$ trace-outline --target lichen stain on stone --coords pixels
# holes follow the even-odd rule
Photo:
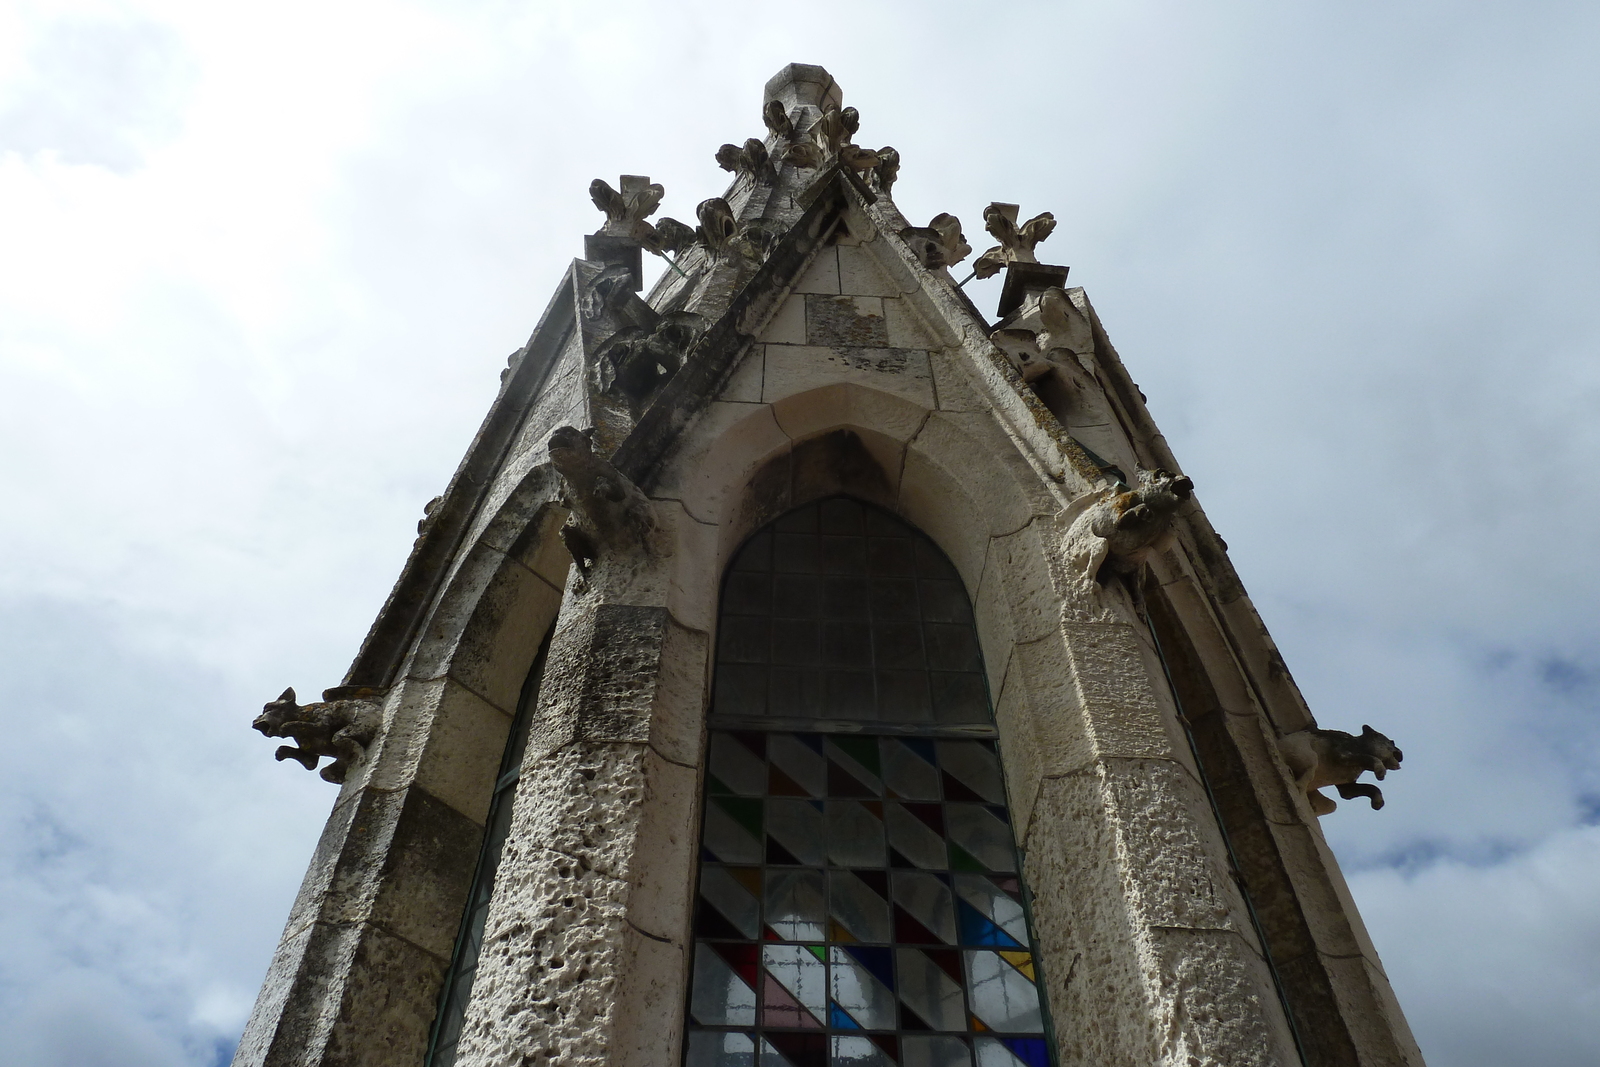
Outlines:
[[[887,348],[888,342],[887,324],[880,299],[814,294],[808,294],[806,306],[808,340],[815,344]]]
[[[852,369],[857,370],[884,373],[901,373],[905,371],[909,362],[910,353],[896,349],[846,349],[834,349],[834,355]]]

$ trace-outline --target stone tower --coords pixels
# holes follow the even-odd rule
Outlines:
[[[716,151],[732,182],[688,223],[653,217],[663,189],[636,175],[590,187],[605,220],[561,281],[446,491],[429,506],[412,554],[342,684],[307,706],[286,691],[255,724],[340,787],[234,1063],[239,1066],[507,1067],[538,1064],[726,1067],[1106,1065],[1420,1065],[1422,1061],[1317,822],[1324,785],[1382,802],[1356,775],[1398,767],[1400,754],[1380,736],[1320,732],[1084,292],[1036,254],[1055,220],[992,203],[982,223],[998,244],[974,260],[956,217],[906,220],[892,201],[899,154],[855,144],[859,118],[823,68],[791,64],[765,86],[764,136]],[[972,304],[952,274],[1005,275],[996,321]],[[644,254],[668,261],[648,297],[641,297]]]

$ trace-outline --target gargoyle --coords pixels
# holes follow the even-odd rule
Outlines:
[[[1150,552],[1169,534],[1173,516],[1190,498],[1194,486],[1190,478],[1162,470],[1138,470],[1137,489],[1124,486],[1105,490],[1073,521],[1067,533],[1068,554],[1085,583],[1099,584],[1107,571],[1125,574],[1136,573]]]
[[[633,555],[662,555],[659,530],[647,497],[608,461],[594,454],[589,435],[571,426],[561,426],[550,435],[548,449],[551,461],[567,485],[566,499],[572,513],[560,534],[585,583],[597,564],[606,558]]]
[[[1082,358],[1093,352],[1093,337],[1091,324],[1060,287],[1050,287],[1041,292],[1032,303],[1025,303],[1014,322],[1040,326],[1037,330],[1017,325],[995,331],[990,338],[1006,355],[1026,382],[1034,382],[1054,369],[1062,371],[1067,385],[1072,388],[1082,388],[1088,377]]]
[[[893,185],[897,179],[901,161],[900,154],[892,147],[886,146],[876,151],[879,161],[873,172],[873,181],[879,191],[885,195],[889,195]]]
[[[651,227],[651,232],[641,237],[640,242],[645,249],[658,256],[675,255],[679,254],[693,245],[697,236],[695,228],[670,217],[664,217]]]
[[[608,339],[597,355],[597,383],[603,391],[615,390],[635,401],[643,399],[677,372],[687,352],[703,329],[703,317],[690,312],[675,312],[664,316],[653,328],[625,327]]]
[[[749,266],[756,266],[764,261],[781,234],[772,228],[766,220],[755,219],[740,223],[725,198],[715,197],[698,204],[696,211],[700,224],[696,236],[713,258],[738,260]]]
[[[1378,786],[1356,781],[1363,772],[1372,771],[1378,780],[1383,780],[1389,770],[1399,770],[1403,755],[1390,738],[1364,724],[1360,736],[1341,731],[1309,728],[1285,736],[1279,740],[1279,749],[1295,778],[1296,787],[1305,793],[1314,814],[1322,816],[1335,810],[1338,803],[1318,790],[1333,785],[1343,799],[1366,796],[1375,811],[1386,803]]]
[[[786,107],[781,100],[774,99],[767,101],[763,109],[763,121],[766,126],[774,135],[787,138],[793,134],[793,126]]]
[[[999,245],[986,251],[974,262],[974,271],[979,279],[990,278],[1012,262],[1033,263],[1037,262],[1033,249],[1037,244],[1048,238],[1057,223],[1052,213],[1046,212],[1039,214],[1019,226],[1017,220],[1019,205],[994,202],[985,209],[983,214],[986,230],[999,241]]]
[[[740,175],[748,176],[752,182],[771,182],[777,176],[764,143],[760,140],[752,138],[746,141],[742,147],[730,143],[721,146],[714,157],[722,169]]]
[[[614,189],[602,179],[596,178],[590,184],[590,196],[596,206],[606,214],[606,220],[598,234],[605,236],[632,238],[636,240],[649,233],[651,227],[645,220],[656,211],[664,195],[663,185],[650,183],[648,176],[624,175],[620,179],[621,191]]]
[[[784,158],[791,164],[806,169],[817,169],[836,158],[852,170],[864,172],[876,167],[882,162],[882,153],[854,145],[851,140],[859,128],[859,114],[856,108],[839,109],[829,106],[807,131],[810,139],[797,141],[789,146]]]
[[[382,723],[381,690],[363,687],[342,687],[324,691],[324,701],[301,706],[297,704],[295,691],[289,687],[275,701],[265,704],[262,712],[254,721],[252,727],[269,737],[289,737],[296,742],[295,746],[279,746],[275,753],[276,760],[295,759],[308,770],[314,770],[322,756],[333,757],[333,762],[321,769],[320,776],[325,780],[337,784],[343,783],[350,765],[363,757]]]
[[[909,227],[899,233],[924,267],[931,269],[955,266],[973,251],[971,246],[967,243],[958,218],[948,213],[941,213],[933,218],[927,227]]]

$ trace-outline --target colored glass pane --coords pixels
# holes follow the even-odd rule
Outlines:
[[[742,632],[720,638],[709,746],[686,1063],[711,1067],[880,1067],[1048,1067],[1050,1061],[1004,783],[973,616],[958,574],[931,541],[889,514],[841,497],[794,511],[748,541],[729,568],[720,626]]]

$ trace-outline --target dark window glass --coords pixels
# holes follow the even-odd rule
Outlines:
[[[548,634],[525,681],[497,779],[486,824],[485,837],[452,959],[442,992],[427,1059],[427,1067],[450,1067],[454,1064],[457,1044],[473,982],[488,910],[502,849],[510,829],[514,797],[549,646]]]
[[[686,1059],[690,1067],[1049,1067],[1044,1012],[980,651],[968,597],[953,566],[929,539],[888,512],[845,498],[835,498],[789,513],[750,539],[732,563],[724,588],[707,770]]]

